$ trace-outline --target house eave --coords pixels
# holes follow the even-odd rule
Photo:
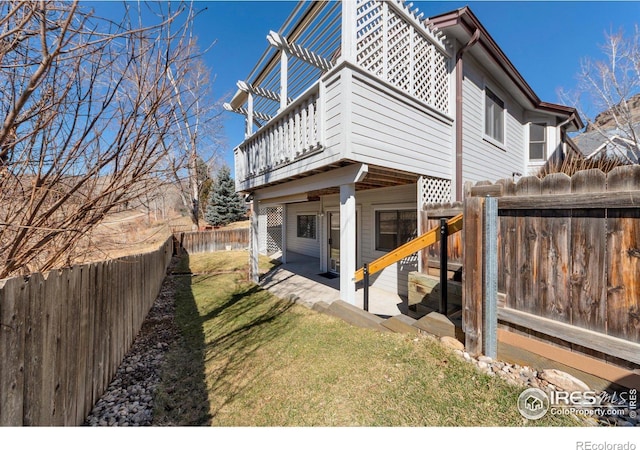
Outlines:
[[[431,17],[427,20],[427,24],[436,27],[447,34],[451,34],[464,44],[471,39],[475,32],[479,31],[480,35],[476,47],[482,48],[484,52],[510,80],[520,93],[529,103],[529,108],[554,115],[564,120],[571,119],[567,124],[569,131],[577,131],[585,126],[575,108],[567,106],[542,101],[500,48],[469,7],[465,7]]]

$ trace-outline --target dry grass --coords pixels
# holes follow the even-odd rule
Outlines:
[[[160,245],[165,242],[172,232],[170,224],[173,219],[156,221],[144,213],[137,211],[127,211],[109,215],[103,221],[90,235],[86,236],[82,244],[83,249],[74,262],[79,263],[84,263],[143,253],[155,250]]]
[[[247,252],[221,253],[193,255],[185,262],[192,271],[202,275],[176,277],[176,319],[184,337],[169,350],[157,397],[154,423],[158,425],[274,426],[566,426],[578,424],[574,419],[565,417],[548,417],[535,422],[525,421],[516,410],[516,400],[521,390],[480,372],[434,340],[390,333],[380,333],[353,327],[340,320],[276,298],[246,280]],[[233,269],[233,273],[215,274],[221,266]],[[271,265],[267,259],[260,263],[265,271]]]
[[[175,215],[165,220],[157,220],[145,213],[135,210],[111,214],[89,235],[85,237],[79,256],[75,259],[74,263],[83,263],[121,257],[153,251],[175,232],[188,232],[193,231],[193,224],[188,216]],[[249,220],[230,224],[220,229],[236,229],[249,227]],[[203,229],[205,225],[203,221],[200,225]]]
[[[612,157],[608,158],[604,157],[595,159],[588,159],[576,157],[568,157],[560,163],[551,161],[546,164],[539,172],[537,176],[541,179],[548,175],[555,173],[563,173],[571,177],[576,173],[583,170],[598,169],[604,173],[608,173],[617,167],[627,164],[621,159]]]

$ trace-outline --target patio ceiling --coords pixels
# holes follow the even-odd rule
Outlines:
[[[413,173],[405,172],[379,166],[368,165],[368,170],[366,175],[362,181],[356,183],[356,191],[359,191],[417,183],[420,175]],[[273,183],[264,184],[261,188],[269,188],[309,177],[356,164],[362,164],[347,160],[343,160],[338,162],[324,166],[320,168],[291,176]],[[335,194],[339,193],[340,187],[337,182],[336,185],[329,188],[307,191],[307,196],[308,200],[318,199],[321,196]]]

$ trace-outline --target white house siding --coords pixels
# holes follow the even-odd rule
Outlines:
[[[524,110],[511,97],[478,68],[473,59],[467,57],[464,62],[463,103],[463,181],[470,181],[474,182],[486,180],[493,181],[503,178],[511,177],[514,172],[524,173],[528,148],[525,144]],[[504,149],[484,139],[484,89],[485,83],[505,104],[506,136]]]
[[[347,133],[350,143],[347,147],[347,158],[363,162],[440,178],[453,179],[453,123],[451,119],[431,110],[426,106],[402,93],[394,90],[367,75],[354,71],[351,88],[351,119]]]
[[[319,258],[320,254],[320,245],[319,247],[321,229],[320,222],[318,215],[320,211],[320,206],[319,202],[305,202],[301,203],[294,203],[287,205],[287,239],[286,250],[308,256]],[[297,215],[307,215],[309,214],[316,215],[316,239],[302,238],[297,238]]]
[[[343,139],[343,131],[344,127],[342,119],[341,97],[342,77],[341,79],[342,71],[323,80],[321,95],[323,109],[321,113],[324,139],[324,143],[328,148],[337,149],[339,148]]]
[[[360,248],[360,264],[371,262],[386,253],[375,250],[375,210],[380,209],[407,209],[416,210],[416,196],[417,188],[415,184],[362,191],[356,191],[356,202],[359,214],[361,214],[360,227],[357,231]],[[390,292],[395,292],[406,297],[408,288],[408,273],[417,270],[417,258],[409,258],[409,260],[394,264],[380,272],[371,276],[371,286]],[[339,198],[335,195],[323,197],[324,208],[334,209],[339,206]]]

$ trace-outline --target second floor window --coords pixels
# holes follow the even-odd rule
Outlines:
[[[498,142],[504,144],[504,102],[499,98],[489,89],[485,88],[486,97],[485,100],[485,135]]]
[[[546,160],[546,124],[542,123],[531,123],[529,129],[530,142],[529,147],[529,160]]]

